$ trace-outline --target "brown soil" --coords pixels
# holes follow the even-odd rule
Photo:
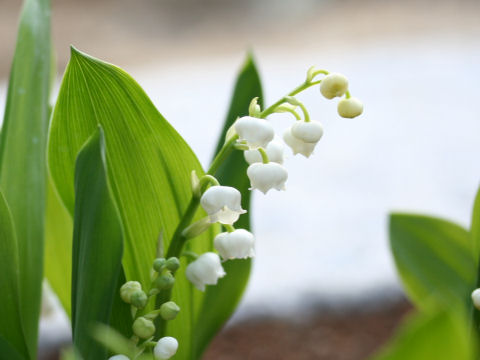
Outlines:
[[[314,315],[307,321],[296,323],[283,320],[269,319],[238,324],[222,331],[213,342],[206,353],[204,360],[245,360],[249,359],[262,360],[309,360],[313,359],[326,360],[356,360],[365,359],[374,352],[391,337],[396,327],[405,314],[412,308],[405,300],[397,303],[384,306],[361,313],[351,310],[344,312],[327,313]]]

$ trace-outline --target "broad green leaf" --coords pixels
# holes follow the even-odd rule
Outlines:
[[[432,302],[445,305],[461,301],[466,305],[470,303],[470,295],[475,283],[476,270],[475,261],[472,255],[469,233],[460,226],[445,220],[425,216],[402,214],[391,214],[390,219],[390,241],[396,265],[406,290],[410,297],[421,309],[428,310]]]
[[[0,184],[10,208],[16,229],[19,261],[19,285],[22,320],[30,357],[35,360],[41,296],[41,286],[43,275],[43,246],[46,176],[45,154],[47,130],[49,117],[49,107],[48,103],[51,77],[50,5],[50,0],[26,0],[22,10],[15,53],[11,71],[3,126],[0,145]]]
[[[71,316],[71,293],[72,261],[72,243],[73,229],[72,218],[59,199],[57,194],[54,189],[50,177],[48,183],[46,206],[45,241],[45,259],[44,268],[45,276],[48,280],[51,287],[55,292],[68,315]]]
[[[73,342],[74,346],[85,359],[102,359],[107,357],[108,351],[95,340],[92,335],[95,326],[99,323],[110,325],[112,316],[118,324],[122,319],[131,326],[131,317],[129,304],[118,302],[122,276],[123,231],[116,206],[113,202],[109,185],[106,175],[107,166],[104,162],[104,151],[100,132],[98,130],[88,141],[78,155],[75,172],[75,199],[72,274],[72,322]]]
[[[221,327],[231,315],[235,309],[247,284],[251,266],[251,259],[247,260],[234,260],[223,263],[227,276],[219,280],[218,286],[207,288],[206,294],[195,329],[196,351],[199,358],[208,344]],[[227,131],[237,118],[248,114],[248,108],[251,100],[259,96],[259,104],[263,107],[263,94],[260,79],[253,58],[249,55],[238,76],[223,130],[220,136],[216,151],[217,154],[224,142]],[[242,194],[242,207],[247,210],[247,214],[241,216],[235,227],[250,230],[250,218],[251,214],[249,182],[246,172],[248,166],[241,151],[234,151],[227,159],[217,172],[216,176],[222,185],[227,185],[237,188]]]
[[[418,360],[441,359],[472,360],[475,358],[465,317],[461,312],[443,310],[430,313],[417,314],[406,322],[399,330],[392,342],[386,346],[384,350],[371,360]]]
[[[19,304],[19,267],[17,242],[14,225],[12,221],[11,214],[3,194],[0,191],[0,274],[0,288],[2,292],[2,300],[0,306],[0,353],[2,358],[9,359],[29,359],[27,346],[22,328],[21,315],[21,310]]]
[[[127,279],[140,281],[145,289],[150,286],[150,268],[156,253],[158,234],[163,233],[164,248],[167,249],[172,236],[192,197],[190,185],[190,174],[193,169],[201,176],[203,171],[196,157],[185,142],[157,110],[138,84],[121,69],[88,56],[72,48],[72,56],[64,76],[53,115],[49,138],[48,161],[53,183],[67,209],[72,213],[74,208],[74,167],[77,154],[84,143],[95,131],[100,123],[104,131],[107,171],[113,199],[118,208],[121,222],[124,228],[124,243],[123,268]],[[193,298],[200,302],[203,295],[186,280],[184,273],[186,262],[182,259],[182,268],[178,273],[172,299],[177,302],[182,310],[176,320],[169,322],[166,333],[182,340],[176,359],[190,359],[192,352],[193,327],[199,310],[194,307]],[[213,229],[190,241],[187,248],[199,254],[212,249]],[[199,209],[196,219],[204,217],[205,213]]]

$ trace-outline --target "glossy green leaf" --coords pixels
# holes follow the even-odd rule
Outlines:
[[[0,274],[0,289],[2,289],[2,300],[0,306],[0,353],[2,358],[15,359],[29,359],[27,346],[22,328],[21,315],[21,310],[19,304],[19,267],[17,242],[14,225],[12,221],[11,214],[3,194],[0,191]]]
[[[251,264],[251,259],[241,260],[226,261],[223,265],[227,276],[219,280],[218,286],[207,288],[206,294],[195,329],[196,350],[199,358],[208,344],[220,328],[232,314],[238,304],[247,284],[250,272]],[[220,136],[216,151],[217,154],[224,142],[226,133],[237,118],[248,114],[248,108],[252,98],[259,97],[259,105],[263,107],[263,94],[260,79],[253,58],[249,55],[238,76],[223,130]],[[247,210],[247,214],[241,216],[235,227],[250,230],[250,218],[251,214],[250,199],[251,191],[249,190],[250,184],[246,172],[248,165],[243,156],[243,152],[235,150],[218,170],[216,176],[221,184],[237,188],[242,194],[242,207]]]
[[[437,311],[433,313],[428,313],[418,314],[408,320],[399,330],[392,342],[378,355],[373,358],[373,360],[432,360],[442,359],[471,360],[475,359],[465,316],[457,312],[451,311]]]
[[[56,294],[67,314],[71,316],[71,298],[72,256],[72,244],[73,228],[72,217],[63,205],[53,187],[50,177],[48,183],[46,206],[45,241],[45,259],[44,268],[45,276],[48,280],[51,287]]]
[[[72,274],[72,315],[73,345],[85,359],[102,359],[107,357],[109,352],[92,337],[93,328],[99,323],[111,325],[113,316],[116,323],[123,321],[127,326],[124,330],[128,330],[131,326],[130,306],[116,300],[119,296],[119,291],[123,278],[122,273],[123,231],[117,209],[112,199],[110,187],[106,175],[106,166],[104,159],[103,138],[98,130],[88,141],[78,155],[75,174],[75,199]]]
[[[50,0],[26,0],[22,10],[15,53],[11,71],[3,126],[0,145],[0,184],[11,211],[16,229],[19,261],[19,280],[20,302],[23,325],[30,357],[35,360],[41,296],[41,286],[43,275],[43,246],[46,176],[45,155],[46,139],[49,116],[49,97],[51,74],[50,9]]]
[[[74,202],[74,165],[77,154],[83,144],[96,130],[100,123],[104,132],[108,176],[114,201],[118,208],[121,222],[124,228],[124,245],[123,266],[127,280],[139,280],[145,289],[150,286],[150,267],[155,256],[159,234],[163,234],[164,249],[167,249],[172,236],[192,197],[190,185],[190,174],[193,169],[201,176],[203,171],[196,157],[185,142],[157,110],[138,84],[121,69],[88,56],[73,49],[71,59],[64,76],[53,115],[50,131],[48,161],[51,175],[57,191],[69,212],[73,214]],[[194,289],[184,276],[185,259],[182,259],[182,268],[178,271],[172,299],[183,309],[175,320],[168,323],[167,334],[183,339],[176,358],[189,359],[192,355],[193,328],[199,309],[194,306],[194,302],[201,303],[204,294]],[[190,241],[187,248],[199,254],[212,249],[213,229]],[[200,209],[195,219],[199,219],[207,215]]]
[[[452,304],[460,300],[466,305],[470,304],[470,295],[475,283],[476,270],[475,261],[472,255],[469,232],[458,225],[445,220],[419,215],[393,214],[390,218],[390,241],[396,265],[408,295],[421,309],[428,310],[432,301],[438,304]]]

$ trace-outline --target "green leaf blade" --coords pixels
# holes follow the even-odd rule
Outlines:
[[[50,7],[50,0],[25,0],[19,26],[17,44],[11,71],[4,119],[0,145],[0,185],[9,204],[16,228],[19,263],[19,281],[20,301],[23,325],[31,359],[36,358],[36,352],[43,272],[43,245],[46,178],[45,150],[49,113],[49,98],[51,74]]]
[[[464,314],[453,310],[439,310],[433,313],[429,313],[417,314],[408,321],[401,327],[392,341],[378,355],[373,357],[372,360],[407,360],[446,359],[467,360],[471,360],[475,359],[472,345],[470,341],[470,336]]]
[[[470,295],[475,283],[475,262],[471,252],[470,234],[460,226],[445,220],[425,216],[401,214],[392,214],[390,218],[390,242],[396,265],[407,292],[416,305],[423,309],[428,310],[431,306],[431,300],[442,306],[451,303],[455,303],[460,300],[466,306],[470,304]]]
[[[92,334],[94,328],[99,322],[110,326],[113,316],[118,324],[123,318],[125,323],[131,325],[130,309],[128,305],[118,301],[121,282],[123,278],[122,273],[123,231],[115,204],[112,199],[106,175],[106,166],[102,158],[102,141],[100,132],[96,132],[80,151],[76,162],[75,185],[75,196],[77,200],[75,204],[73,249],[72,292],[72,317],[73,339],[74,346],[81,354],[83,358],[92,359],[107,358],[108,351],[93,339]],[[128,327],[122,330],[130,331]]]
[[[22,326],[21,309],[19,305],[20,301],[19,278],[19,264],[17,242],[14,225],[11,214],[6,201],[2,193],[0,192],[0,271],[2,275],[0,277],[0,289],[2,289],[2,302],[0,308],[0,353],[3,355],[11,354],[9,358],[16,359],[29,359],[29,354]]]

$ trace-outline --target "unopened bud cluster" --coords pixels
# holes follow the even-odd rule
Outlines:
[[[132,306],[132,312],[133,320],[132,331],[137,342],[141,341],[148,342],[152,342],[156,329],[154,321],[159,315],[164,321],[170,321],[175,319],[180,311],[179,305],[172,301],[168,301],[160,305],[159,308],[137,317],[137,310],[144,309],[147,305],[149,299],[163,291],[168,291],[172,289],[175,283],[175,273],[180,267],[180,260],[174,256],[167,259],[163,258],[158,258],[153,261],[152,267],[155,274],[150,289],[147,293],[143,291],[140,283],[136,281],[129,281],[122,285],[120,289],[120,296],[123,301]],[[154,356],[156,360],[168,359],[176,353],[178,346],[177,340],[171,337],[163,337],[155,344],[154,351]],[[118,360],[129,359],[125,355],[115,355],[109,360]]]

